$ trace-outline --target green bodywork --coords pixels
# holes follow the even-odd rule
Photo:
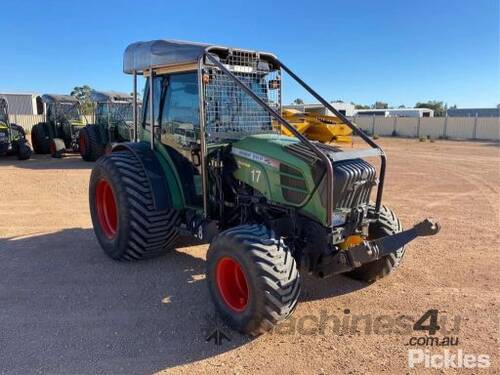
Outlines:
[[[6,123],[2,122],[0,118],[0,153],[2,153],[7,152],[7,151],[10,146],[11,139],[10,134],[9,128]]]
[[[249,136],[232,144],[232,152],[238,167],[234,173],[234,177],[257,190],[271,202],[297,208],[304,215],[315,218],[319,223],[326,224],[326,215],[325,208],[321,203],[317,187],[314,181],[311,168],[305,161],[287,151],[285,146],[300,142],[297,138],[272,134],[264,134]],[[283,196],[283,185],[281,181],[282,177],[286,177],[297,180],[302,180],[301,187],[287,187],[287,189],[296,191],[305,197],[298,203],[292,203]],[[293,174],[280,170],[282,164],[294,170]]]
[[[322,205],[319,192],[313,178],[311,167],[303,160],[287,151],[285,146],[300,142],[297,138],[273,134],[262,134],[249,136],[232,144],[232,154],[236,162],[237,167],[233,174],[235,178],[252,187],[272,203],[279,204],[295,208],[304,215],[313,218],[318,222],[326,225],[326,208]],[[155,141],[155,152],[164,171],[169,186],[174,208],[180,209],[186,208],[186,201],[178,173],[173,161],[161,142]],[[300,178],[305,184],[305,189],[295,188],[304,195],[304,199],[299,203],[292,203],[283,196],[283,185],[281,181],[282,175],[294,179]],[[140,127],[140,137],[143,142],[149,143],[150,137],[150,131]],[[281,164],[300,172],[301,176],[280,171]],[[210,148],[217,147],[217,145],[209,145],[209,154]],[[198,209],[202,212],[202,207],[189,207]]]
[[[0,155],[11,151],[14,143],[24,139],[24,134],[19,131],[17,126],[10,123],[8,115],[8,111],[6,101],[2,98],[0,98]]]

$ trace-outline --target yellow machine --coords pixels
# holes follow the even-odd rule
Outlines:
[[[333,116],[322,115],[317,113],[307,112],[303,112],[293,109],[284,109],[282,113],[283,117],[289,122],[301,133],[305,135],[308,139],[315,140],[325,143],[333,142],[344,143],[352,143],[352,130],[337,117]],[[282,126],[282,134],[288,135],[292,134]]]

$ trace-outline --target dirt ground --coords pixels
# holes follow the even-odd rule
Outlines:
[[[208,293],[204,272],[206,246],[183,247],[161,258],[133,263],[117,263],[105,257],[92,231],[87,199],[88,180],[92,165],[73,156],[60,160],[38,155],[25,162],[3,157],[0,164],[0,374],[48,373],[53,374],[233,373],[316,374],[381,374],[428,373],[421,363],[414,369],[408,369],[408,350],[420,349],[443,354],[444,347],[414,347],[409,344],[411,337],[425,336],[425,331],[412,331],[413,323],[429,309],[438,309],[440,329],[436,337],[457,336],[460,342],[449,351],[490,355],[491,366],[476,373],[498,372],[499,332],[498,328],[499,276],[499,255],[500,149],[497,144],[447,141],[425,142],[400,139],[381,139],[389,160],[384,202],[393,208],[407,227],[427,216],[437,218],[443,227],[439,235],[417,240],[410,245],[401,268],[389,277],[369,286],[342,276],[324,280],[304,279],[301,301],[292,318],[274,332],[255,338],[243,336],[224,327],[217,319]],[[230,338],[217,345],[205,338],[217,328]],[[351,322],[363,315],[363,324],[356,326]],[[442,373],[461,372],[455,369],[444,369]],[[406,326],[398,328],[394,322],[406,322]]]

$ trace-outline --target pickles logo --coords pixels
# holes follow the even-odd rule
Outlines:
[[[445,368],[486,368],[490,367],[490,356],[486,354],[478,354],[480,355],[466,353],[461,349],[459,349],[455,352],[448,349],[443,350],[442,354],[431,354],[430,350],[418,349],[410,349],[408,352],[408,364],[409,368],[415,368],[420,365],[426,368],[442,369]]]

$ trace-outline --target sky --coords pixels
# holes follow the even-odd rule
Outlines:
[[[0,92],[69,93],[73,87],[86,84],[96,89],[131,92],[132,78],[122,72],[123,51],[131,42],[155,39],[181,39],[272,52],[328,100],[341,100],[363,104],[385,101],[394,106],[413,106],[417,101],[437,100],[460,107],[491,107],[500,103],[499,51],[500,13],[499,0],[442,0],[402,1],[393,0],[323,1],[188,1],[99,1],[89,0],[77,2],[55,1],[7,0],[2,2],[2,30],[0,36]],[[298,97],[310,101],[296,86],[287,88],[285,81],[283,102],[288,103]]]

